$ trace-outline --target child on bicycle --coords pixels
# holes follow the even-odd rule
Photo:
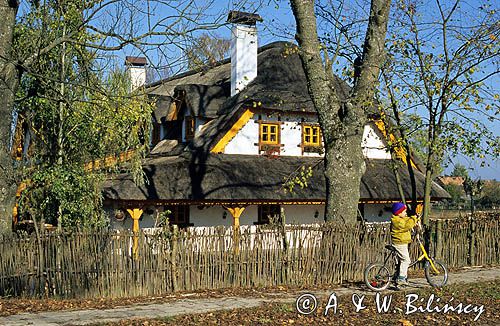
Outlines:
[[[416,225],[420,225],[418,216],[407,217],[407,207],[403,203],[399,202],[392,205],[391,234],[392,243],[396,250],[399,261],[399,274],[396,281],[398,285],[408,285],[407,278],[407,273],[411,260],[409,255],[408,246],[411,241],[411,230]]]

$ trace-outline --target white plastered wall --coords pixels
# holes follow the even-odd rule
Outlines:
[[[364,216],[366,221],[369,222],[389,222],[392,216],[391,212],[386,208],[390,208],[391,204],[365,204],[364,209]]]
[[[125,217],[123,221],[119,221],[114,218],[114,214],[115,210],[109,207],[105,208],[105,212],[110,218],[110,228],[118,230],[132,230],[133,226],[133,221],[129,213],[125,211]],[[156,218],[157,214],[156,207],[152,206],[145,209],[144,210],[139,221],[139,228],[151,228],[155,226]]]
[[[132,66],[128,66],[127,69],[129,74],[131,85],[132,90],[134,90],[145,85],[146,81],[146,67],[144,66],[138,66],[140,67]]]
[[[197,206],[190,206],[190,222],[194,224],[194,226],[218,226],[220,225],[229,226],[233,225],[233,218],[231,214],[227,210],[220,206],[205,207],[200,210]],[[257,206],[252,205],[245,208],[245,209],[240,217],[240,225],[253,225],[257,220]]]
[[[363,151],[364,156],[370,159],[391,159],[391,156],[385,145],[383,140],[379,136],[371,124],[367,124],[364,129],[362,145]]]
[[[285,214],[286,224],[313,224],[322,223],[324,220],[324,205],[283,205]]]
[[[233,219],[230,213],[221,206],[206,206],[204,207],[193,205],[190,208],[190,221],[195,227],[224,226],[229,226],[233,225]],[[281,205],[284,209],[286,220],[286,224],[317,224],[323,222],[324,214],[324,205]],[[391,204],[365,204],[364,211],[364,217],[367,222],[389,222],[391,217],[391,212],[386,209]],[[123,221],[117,221],[114,217],[114,210],[106,207],[105,211],[110,217],[110,228],[118,230],[132,230],[133,225],[133,221],[128,213]],[[240,225],[254,225],[258,220],[258,205],[247,206],[240,217]],[[150,228],[155,227],[156,211],[156,207],[149,207],[144,210],[141,220],[139,222],[140,228]]]
[[[231,214],[224,209],[223,207],[219,206],[213,206],[200,208],[196,206],[190,206],[190,223],[192,223],[196,226],[217,226],[221,225],[226,226],[231,226],[233,223]],[[223,213],[226,212],[226,214]]]
[[[232,140],[226,145],[224,154],[231,154],[258,155],[259,129],[258,119],[261,117],[262,121],[269,122],[280,122],[280,137],[282,146],[280,150],[280,155],[287,156],[302,156],[301,141],[302,134],[301,117],[296,115],[281,115],[278,119],[278,116],[267,116],[263,114],[255,114],[253,118],[248,121],[238,132]],[[320,157],[320,154],[316,153],[304,153],[304,156]]]
[[[277,116],[267,116],[255,114],[237,133],[233,139],[229,142],[225,148],[224,153],[229,154],[258,155],[259,128],[258,117],[261,116],[263,121],[270,122],[281,122],[281,148],[280,155],[287,156],[303,156],[318,157],[322,155],[315,153],[303,153],[300,146],[302,139],[302,132],[301,117],[297,115],[281,115],[279,121]],[[367,124],[364,129],[362,145],[364,156],[369,159],[391,159],[391,156],[386,147],[384,142],[371,124]]]
[[[194,224],[194,226],[216,226],[220,225],[229,226],[233,225],[233,219],[230,213],[220,206],[207,207],[200,210],[195,206],[190,206],[190,222]],[[324,205],[282,205],[284,208],[287,224],[303,224],[320,223],[323,221]],[[240,225],[254,225],[254,223],[258,221],[258,205],[251,205],[247,206],[240,217]]]
[[[258,47],[257,38],[257,31],[256,26],[251,26],[236,24],[232,27],[231,46],[231,97],[240,91],[257,76],[257,51]]]

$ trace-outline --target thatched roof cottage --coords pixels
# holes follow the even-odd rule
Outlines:
[[[287,223],[317,223],[322,221],[325,201],[325,186],[322,157],[322,141],[316,112],[307,91],[306,77],[294,45],[286,42],[278,42],[257,48],[255,23],[261,18],[255,15],[241,19],[242,13],[231,12],[229,19],[233,24],[232,57],[221,62],[175,76],[146,86],[147,92],[156,99],[157,106],[154,114],[153,149],[143,165],[146,181],[145,185],[138,187],[127,173],[107,181],[104,191],[105,203],[110,211],[119,213],[112,223],[115,228],[130,228],[132,219],[124,219],[120,210],[129,209],[135,220],[141,218],[140,227],[155,227],[159,213],[168,209],[170,222],[183,226],[201,226],[269,223],[269,218],[284,211]],[[365,126],[363,146],[367,169],[362,179],[359,218],[371,221],[389,220],[390,212],[386,209],[391,203],[400,199],[383,126],[373,112],[374,121]],[[342,99],[348,95],[350,87],[338,77],[336,90]],[[432,189],[432,199],[437,200],[450,196],[435,183]],[[410,196],[409,177],[404,168],[400,172],[406,196]],[[424,176],[417,168],[416,175],[420,198],[423,194]],[[305,188],[295,184],[291,192],[290,187],[296,177],[308,183]]]

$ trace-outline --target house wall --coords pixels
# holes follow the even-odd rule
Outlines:
[[[255,114],[253,118],[242,128],[238,132],[232,140],[226,145],[224,153],[233,154],[258,155],[259,129],[259,120],[267,122],[281,122],[280,138],[282,146],[280,151],[280,155],[289,156],[302,156],[301,142],[302,138],[302,126],[301,128],[302,117],[297,115],[285,114],[280,116],[276,115]],[[304,156],[320,157],[321,155],[317,153],[304,153]],[[306,118],[305,122],[318,122],[315,120],[307,120]]]
[[[206,207],[200,210],[197,206],[190,206],[190,223],[192,223],[196,226],[217,226],[221,225],[226,226],[231,226],[233,223],[231,215],[228,211],[225,215],[225,218],[223,218],[224,214],[226,211],[223,207],[219,206]]]
[[[227,210],[220,206],[207,207],[201,210],[196,207],[198,206],[190,206],[190,222],[194,224],[194,226],[218,226],[220,225],[229,226],[233,225],[233,219],[231,214]],[[240,217],[240,225],[253,225],[257,220],[257,206],[252,205],[245,208],[245,209]]]
[[[132,230],[133,226],[133,221],[130,214],[126,213],[126,218],[122,221],[117,221],[114,217],[114,209],[108,207],[104,209],[105,213],[110,217],[110,228],[118,230]],[[157,212],[155,207],[147,207],[144,211],[139,222],[140,228],[150,228],[155,227],[156,217]],[[151,214],[148,212],[152,212]]]
[[[311,224],[320,223],[324,221],[324,205],[284,205],[286,224]]]
[[[258,146],[256,145],[258,142],[259,128],[258,123],[251,119],[240,129],[232,140],[227,144],[225,148],[224,153],[229,154],[239,154],[254,155],[258,155]]]
[[[230,213],[220,206],[216,206],[205,208],[201,210],[196,207],[198,206],[191,206],[190,211],[190,222],[194,224],[194,226],[216,226],[220,225],[229,226],[233,225],[233,219]],[[285,211],[286,221],[287,224],[303,224],[318,223],[323,221],[324,207],[323,205],[283,205]],[[240,225],[254,225],[254,223],[258,221],[258,205],[250,205],[245,209],[240,217]],[[318,211],[318,217],[315,219],[315,212]],[[226,213],[226,219],[223,218],[225,211]]]
[[[386,208],[390,208],[391,204],[365,204],[364,209],[364,216],[366,221],[369,222],[387,222],[391,220],[392,215],[391,211]]]
[[[301,117],[297,115],[281,115],[279,119],[277,115],[267,116],[256,114],[244,127],[240,129],[233,139],[229,142],[225,148],[224,153],[231,154],[258,155],[259,127],[259,116],[263,121],[274,122],[281,121],[281,148],[280,155],[289,156],[303,156],[318,157],[323,156],[317,153],[303,153],[300,146],[302,139],[302,132]],[[384,142],[377,133],[372,125],[366,125],[364,129],[362,145],[363,149],[363,154],[370,159],[391,159],[390,153],[386,149]],[[304,122],[313,122],[307,120]]]
[[[384,143],[384,142],[375,130],[373,125],[366,125],[364,129],[362,145],[363,151],[364,156],[370,159],[391,159],[391,156]]]
[[[230,213],[221,206],[215,206],[199,208],[199,206],[193,205],[190,208],[190,222],[196,226],[229,226],[233,225],[233,219]],[[283,205],[286,219],[286,224],[315,224],[323,222],[324,214],[324,205]],[[385,222],[390,221],[391,216],[391,212],[386,209],[391,204],[365,204],[364,213],[366,221],[371,222]],[[114,209],[106,208],[105,211],[110,217],[110,228],[120,230],[132,230],[133,222],[128,212],[124,221],[117,221],[114,217]],[[154,206],[145,208],[139,223],[140,228],[152,228],[156,226],[157,209]],[[245,209],[240,217],[240,225],[254,225],[258,220],[258,205],[250,205]]]

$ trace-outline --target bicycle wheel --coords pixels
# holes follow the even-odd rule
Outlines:
[[[372,263],[365,268],[364,275],[364,280],[367,287],[374,291],[381,291],[385,289],[389,286],[391,279],[391,274],[388,268],[384,264],[380,263]]]
[[[429,284],[434,287],[442,287],[447,284],[448,276],[448,272],[446,266],[441,261],[437,260],[433,260],[433,263],[436,269],[436,270],[433,269],[428,261],[426,261],[424,269],[426,278]]]

